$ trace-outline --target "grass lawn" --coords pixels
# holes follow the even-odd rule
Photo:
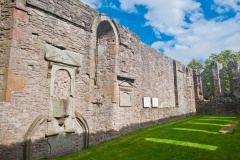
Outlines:
[[[240,160],[240,124],[236,127],[233,134],[219,134],[218,131],[229,122],[232,120],[236,121],[240,120],[240,116],[196,116],[187,118],[153,126],[138,131],[100,144],[80,151],[76,153],[57,158],[55,160],[128,160],[161,160],[159,159],[168,160]]]

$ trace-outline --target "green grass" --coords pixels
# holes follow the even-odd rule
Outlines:
[[[196,116],[188,118],[179,120],[153,126],[138,131],[112,140],[83,150],[76,153],[57,158],[55,160],[159,160],[157,159],[169,160],[236,160],[240,159],[240,128],[238,124],[233,134],[220,134],[217,132],[231,120],[240,121],[240,116]]]

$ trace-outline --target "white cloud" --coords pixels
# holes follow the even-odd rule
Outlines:
[[[118,10],[118,9],[116,5],[114,3],[110,2],[109,6],[110,8]]]
[[[146,20],[146,24],[152,27],[157,37],[161,38],[161,34],[169,35],[174,37],[173,40],[167,41],[169,42],[160,41],[153,43],[151,46],[161,51],[163,50],[165,54],[186,64],[193,58],[202,59],[208,58],[211,53],[217,53],[223,50],[228,49],[239,51],[240,47],[239,43],[240,41],[240,14],[236,14],[235,18],[228,19],[224,18],[219,15],[219,17],[215,17],[210,20],[206,20],[202,12],[201,4],[193,0],[167,0],[119,0],[120,2],[121,9],[128,12],[138,12],[136,6],[141,5],[146,6],[147,12],[144,16]],[[238,4],[239,0],[214,0],[216,7],[221,8],[225,11],[231,9],[238,11],[240,6]]]
[[[93,8],[100,8],[102,5],[102,1],[100,0],[79,0],[82,2],[88,5]]]
[[[219,13],[227,12],[232,9],[233,10],[237,12],[240,11],[240,0],[214,0],[214,2],[213,9],[214,9]]]

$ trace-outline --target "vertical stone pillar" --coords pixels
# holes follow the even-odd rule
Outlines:
[[[0,102],[8,101],[7,100],[7,86],[9,66],[9,61],[11,46],[12,40],[14,36],[13,32],[12,34],[12,29],[14,26],[13,9],[15,6],[15,1],[5,0],[1,1],[0,2],[0,47]]]
[[[224,80],[223,65],[219,63],[214,63],[209,66],[210,76],[211,90],[211,94],[214,96],[222,96],[224,93]]]
[[[179,105],[178,92],[178,88],[177,73],[177,65],[175,60],[173,60],[173,66],[174,80],[174,86],[175,100],[175,104],[177,108]]]
[[[194,75],[195,87],[196,97],[201,100],[203,99],[207,99],[208,97],[208,95],[206,87],[206,80],[204,71],[203,69],[201,70],[196,70],[194,71]]]
[[[201,83],[203,84],[201,84],[202,86],[203,98],[206,99],[208,98],[207,86],[206,82],[206,78],[204,70],[202,70],[204,69],[200,70]]]
[[[240,67],[240,61],[236,62],[229,62],[228,65],[228,71],[230,83],[230,88],[231,92],[234,96],[239,98],[240,96],[240,70],[239,65]]]

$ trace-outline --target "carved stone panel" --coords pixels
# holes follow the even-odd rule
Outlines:
[[[119,85],[120,94],[119,92],[120,98],[120,106],[123,107],[128,107],[132,106],[132,98],[133,86],[131,82],[126,79],[122,81],[121,81]]]
[[[52,99],[53,107],[53,116],[57,118],[65,117],[69,116],[68,110],[69,106],[69,99],[60,99],[54,98]]]
[[[46,44],[45,54],[45,58],[49,63],[49,69],[48,74],[51,82],[50,87],[50,102],[48,120],[48,128],[46,136],[51,136],[60,134],[65,133],[70,133],[75,132],[75,128],[73,120],[75,119],[74,110],[75,85],[75,81],[77,70],[81,65],[81,54],[66,50],[62,50],[58,48],[48,44]]]
[[[60,63],[72,66],[80,67],[82,63],[82,58],[81,54],[67,50],[62,50],[58,48],[48,44],[46,44],[45,55],[46,60],[49,61],[57,63]]]
[[[127,107],[132,106],[132,102],[131,97],[132,99],[131,92],[124,91],[120,91],[120,106],[123,106]]]

